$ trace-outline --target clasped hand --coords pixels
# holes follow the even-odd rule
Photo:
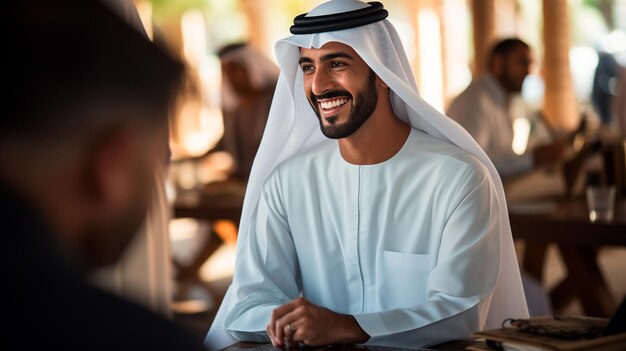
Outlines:
[[[309,346],[320,346],[339,343],[361,343],[367,341],[369,337],[358,324],[354,316],[337,313],[325,308],[316,305],[301,297],[275,309],[272,313],[270,322],[266,328],[268,334],[274,347],[292,346],[302,344]]]

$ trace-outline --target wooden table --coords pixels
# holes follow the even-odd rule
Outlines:
[[[174,218],[190,218],[207,221],[228,220],[238,225],[240,219],[245,191],[245,184],[235,181],[226,181],[228,182],[212,183],[197,189],[182,191],[178,191],[174,206]],[[185,264],[175,261],[177,281],[200,281],[199,270],[206,260],[224,243],[222,239],[211,225],[211,230],[190,262]]]
[[[539,280],[543,280],[546,246],[552,242],[557,245],[567,270],[567,275],[550,293],[553,306],[557,312],[575,297],[580,297],[586,316],[610,317],[614,312],[618,304],[611,294],[597,262],[597,253],[602,246],[619,246],[626,247],[626,200],[618,201],[613,221],[592,223],[589,219],[587,208],[584,199],[576,199],[571,201],[555,203],[553,208],[543,213],[532,214],[515,212],[514,206],[510,206],[509,215],[513,237],[525,241],[526,245],[523,257],[523,268],[530,274]]]
[[[239,182],[229,181],[228,182],[214,183],[209,184],[197,189],[189,190],[179,190],[174,205],[174,218],[193,218],[203,220],[219,220],[221,219],[230,220],[238,224],[240,218],[245,190],[245,184]]]
[[[413,350],[418,351],[438,350],[443,351],[465,351],[466,347],[479,343],[476,341],[466,340],[460,340],[458,341],[453,341],[425,348],[401,348],[389,347],[371,346],[359,344],[350,344],[334,345],[319,347],[306,347],[292,348],[292,350],[307,350],[312,351],[316,350],[337,351],[409,351]],[[267,351],[278,350],[268,343],[253,343],[239,342],[224,349],[221,351]]]

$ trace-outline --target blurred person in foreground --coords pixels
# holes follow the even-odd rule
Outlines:
[[[528,76],[532,60],[532,53],[528,44],[517,38],[506,38],[496,43],[491,50],[488,59],[486,73],[474,79],[466,89],[451,102],[446,114],[458,122],[470,133],[491,159],[503,180],[526,174],[538,167],[552,166],[567,159],[568,143],[564,138],[547,143],[548,134],[545,126],[538,119],[531,127],[530,135],[528,135],[528,146],[523,154],[516,154],[513,148],[514,134],[514,123],[517,118],[528,118],[520,96],[524,80]],[[535,136],[538,144],[535,148],[532,143]]]
[[[222,75],[222,106],[224,125],[223,147],[233,158],[235,162],[234,178],[243,182],[247,182],[257,150],[261,141],[269,112],[279,72],[278,67],[249,44],[245,43],[234,43],[223,46],[217,53],[221,63]]]
[[[341,343],[362,343],[413,348],[467,337],[476,330],[499,327],[505,318],[522,318],[528,316],[508,220],[503,190],[497,172],[480,147],[463,128],[431,107],[419,96],[407,58],[398,35],[381,3],[347,0],[326,2],[294,20],[293,35],[275,44],[281,72],[263,140],[255,160],[247,190],[239,232],[234,279],[204,343],[215,350],[238,340],[271,342],[276,346],[301,344],[314,346]]]
[[[47,1],[27,0],[12,3],[5,9],[6,23],[16,35],[9,39],[9,84],[7,117],[0,122],[0,207],[3,218],[0,231],[6,236],[2,254],[9,296],[2,300],[8,326],[2,343],[18,349],[55,348],[66,350],[91,349],[202,350],[193,334],[141,306],[111,294],[90,284],[87,277],[89,271],[115,263],[120,257],[145,218],[153,190],[151,181],[154,168],[163,158],[163,136],[184,70],[181,63],[167,55],[97,1]]]
[[[171,217],[171,210],[165,193],[165,182],[170,159],[169,140],[169,131],[167,128],[162,134],[162,142],[163,156],[161,162],[157,162],[153,171],[152,179],[148,180],[153,182],[152,198],[144,223],[139,229],[121,259],[115,264],[93,272],[92,279],[95,283],[125,297],[140,303],[165,316],[171,316],[171,309],[173,289],[172,282],[169,224]],[[133,28],[148,39],[148,35],[144,28],[135,4],[133,0],[99,0]]]

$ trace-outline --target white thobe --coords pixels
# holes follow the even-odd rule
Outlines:
[[[501,176],[505,178],[529,171],[533,166],[534,160],[531,152],[518,155],[513,151],[514,130],[513,125],[515,118],[523,118],[528,116],[521,116],[519,112],[521,100],[513,98],[509,104],[506,93],[492,75],[485,74],[472,82],[451,104],[446,114],[455,120],[467,130],[483,149],[492,161]]]
[[[272,310],[300,296],[336,312],[353,315],[370,338],[369,344],[418,347],[466,337],[484,326],[491,296],[499,274],[500,260],[515,260],[515,257],[501,257],[498,200],[486,166],[463,150],[413,128],[403,148],[389,160],[375,165],[353,165],[342,159],[336,141],[326,141],[279,165],[266,182],[246,240],[239,242],[233,288],[235,301],[225,318],[225,326],[238,340],[267,341],[265,327],[269,323]],[[509,316],[494,316],[502,320]]]

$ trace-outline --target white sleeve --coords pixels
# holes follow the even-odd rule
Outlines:
[[[266,183],[250,226],[250,232],[245,235],[246,241],[238,242],[236,266],[233,281],[233,306],[228,312],[225,319],[225,328],[236,338],[242,341],[268,342],[269,339],[265,330],[274,309],[298,297],[301,288],[297,282],[299,269],[293,241],[280,199],[278,187],[279,180],[275,173]]]
[[[436,263],[428,278],[427,285],[427,301],[416,306],[373,313],[356,314],[355,317],[359,324],[371,337],[367,343],[377,345],[400,346],[412,347],[436,344],[452,339],[461,339],[484,327],[491,297],[498,278],[500,257],[499,206],[495,190],[490,178],[484,175],[481,180],[470,174],[466,186],[459,191],[460,200],[447,220],[442,236]]]

